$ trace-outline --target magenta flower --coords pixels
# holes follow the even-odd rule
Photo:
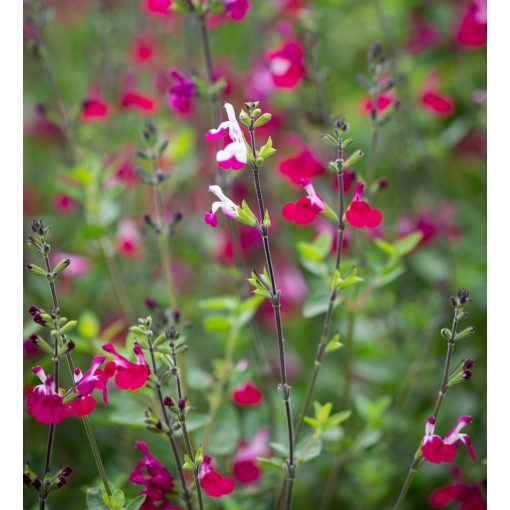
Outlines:
[[[101,378],[97,373],[97,370],[106,358],[103,354],[100,356],[95,356],[92,361],[90,368],[83,375],[80,368],[75,368],[73,377],[76,384],[76,392],[81,396],[90,395],[94,389],[98,388],[102,389],[103,386]]]
[[[451,462],[456,458],[457,448],[461,441],[465,444],[474,463],[475,460],[475,453],[469,435],[460,433],[460,430],[473,420],[470,416],[461,416],[458,421],[455,427],[442,438],[434,433],[436,419],[432,416],[427,419],[424,437],[421,450],[424,458],[430,462],[438,464],[442,462]]]
[[[192,106],[191,99],[196,96],[196,85],[194,81],[180,73],[180,71],[176,69],[172,69],[169,73],[170,77],[174,79],[174,83],[170,87],[168,94],[168,102],[171,109],[182,114],[187,114],[191,112]]]
[[[138,461],[134,469],[129,476],[129,480],[134,483],[142,485],[146,488],[140,493],[146,495],[146,499],[141,508],[148,510],[152,508],[166,508],[166,506],[156,506],[156,502],[160,502],[164,505],[170,504],[167,499],[167,495],[174,487],[173,477],[158,459],[151,454],[146,443],[141,441],[136,441],[135,446],[143,453],[144,458]]]
[[[304,51],[300,44],[297,40],[292,40],[284,43],[280,48],[268,52],[267,57],[270,62],[270,66],[271,72],[275,86],[282,88],[293,88],[299,84],[305,75],[305,68],[303,63],[304,59]]]
[[[103,350],[113,355],[116,369],[114,380],[117,387],[123,390],[136,390],[143,387],[148,378],[150,371],[141,348],[139,344],[135,342],[133,348],[137,362],[135,363],[131,362],[117,352],[113,344],[109,343],[103,345]]]
[[[325,167],[317,158],[309,147],[304,147],[298,154],[280,162],[279,168],[279,172],[289,178],[292,183],[298,186],[301,185],[302,179],[311,179],[316,176],[321,175],[325,172]]]
[[[271,454],[271,450],[267,444],[267,441],[270,435],[270,430],[267,428],[260,428],[251,442],[241,440],[233,459],[233,472],[236,479],[243,484],[249,484],[257,482],[261,475],[261,470],[256,461],[256,457],[269,457]]]
[[[234,479],[231,477],[222,475],[213,468],[213,460],[211,456],[206,453],[203,458],[203,461],[199,469],[199,477],[201,485],[206,493],[210,496],[216,498],[227,495],[233,492],[235,485]]]
[[[439,92],[439,73],[431,73],[425,82],[420,95],[420,100],[423,107],[431,113],[437,116],[450,116],[454,111],[455,107],[455,103],[454,99],[447,95]]]
[[[99,96],[84,99],[82,103],[82,108],[80,118],[81,122],[98,122],[106,120],[110,114],[110,108],[107,102],[100,98]]]
[[[75,208],[76,204],[71,196],[65,193],[58,193],[54,198],[53,202],[54,206],[59,213],[64,214],[69,214],[73,212]]]
[[[132,57],[135,63],[142,65],[149,63],[153,59],[155,52],[155,47],[154,40],[150,37],[145,36],[137,37],[134,43],[132,49]]]
[[[146,94],[144,94],[135,90],[129,90],[123,93],[121,100],[121,106],[126,109],[133,109],[138,111],[144,114],[151,114],[155,112],[157,108],[155,99]]]
[[[167,16],[171,14],[170,8],[171,6],[171,0],[142,0],[142,8],[147,14],[152,15],[163,16]]]
[[[464,8],[456,36],[457,43],[462,46],[471,47],[480,47],[486,45],[487,35],[487,0],[476,0],[471,2]]]
[[[468,485],[465,480],[459,467],[455,467],[451,470],[454,476],[454,481],[448,485],[435,490],[429,497],[429,502],[432,506],[439,507],[444,507],[457,500],[461,505],[457,510],[486,510],[487,504],[482,494],[481,488],[481,484]]]
[[[33,388],[27,397],[27,412],[33,415],[38,422],[44,424],[58,424],[72,413],[70,406],[63,403],[63,398],[57,391],[53,377],[50,375],[46,375],[42,367],[36,366],[32,368],[32,372],[41,380],[42,384]]]
[[[210,141],[214,141],[228,135],[231,141],[224,149],[217,152],[216,159],[219,165],[226,169],[238,170],[244,167],[247,162],[247,149],[244,141],[242,132],[236,117],[234,109],[231,104],[225,103],[225,107],[227,114],[229,120],[221,123],[218,128],[209,130],[206,135],[206,140]]]
[[[324,211],[325,207],[322,198],[315,191],[314,187],[309,179],[302,179],[301,183],[304,187],[307,193],[307,197],[302,197],[295,203],[290,202],[284,205],[282,209],[282,215],[285,220],[293,222],[299,225],[311,224],[317,215]]]
[[[213,202],[211,208],[204,216],[204,221],[214,228],[218,225],[218,220],[216,214],[219,209],[221,209],[224,215],[228,218],[234,219],[239,216],[238,206],[224,194],[219,185],[209,185],[209,191],[216,195],[220,200]]]
[[[393,91],[381,93],[377,98],[375,106],[378,114],[382,113],[390,106],[395,102],[395,97]],[[374,100],[370,97],[366,97],[362,102],[362,109],[366,115],[369,115],[374,105]]]
[[[257,405],[262,402],[263,398],[262,393],[252,380],[248,380],[236,387],[232,393],[232,400],[237,404],[243,406],[250,406]]]
[[[251,7],[251,3],[246,0],[223,0],[225,7],[226,11],[232,20],[237,21],[241,21],[246,15],[248,11]]]
[[[357,228],[362,228],[366,227],[373,228],[377,227],[382,221],[382,214],[378,209],[372,208],[368,202],[362,200],[364,186],[363,182],[358,182],[354,191],[354,197],[349,206],[346,212],[346,220],[353,226]]]
[[[126,257],[132,259],[139,258],[142,254],[142,237],[135,224],[131,219],[123,219],[119,224],[117,234],[117,246],[120,253]]]

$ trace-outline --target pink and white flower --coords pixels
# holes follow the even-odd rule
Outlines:
[[[219,209],[221,209],[224,215],[228,218],[234,219],[239,216],[239,206],[236,204],[224,194],[220,186],[216,185],[209,186],[209,191],[216,195],[220,200],[213,202],[211,208],[204,216],[204,221],[213,227],[217,227],[218,221],[216,214]]]
[[[471,416],[461,416],[457,422],[456,426],[445,435],[444,438],[434,434],[436,418],[432,416],[427,419],[425,434],[422,444],[421,450],[424,458],[430,462],[438,464],[442,462],[451,462],[456,458],[457,448],[461,441],[465,444],[474,463],[475,461],[475,453],[469,435],[460,433],[461,429],[472,421]]]
[[[206,140],[213,141],[220,139],[228,134],[231,142],[226,145],[224,149],[218,151],[216,155],[216,160],[221,167],[227,169],[239,170],[245,166],[247,162],[247,149],[243,137],[242,131],[236,117],[234,109],[231,104],[225,103],[225,109],[227,112],[228,120],[221,123],[218,128],[209,130],[206,135]]]
[[[256,461],[257,457],[269,457],[271,454],[271,450],[267,444],[267,441],[270,435],[270,430],[267,428],[261,428],[251,441],[241,440],[233,459],[233,472],[236,479],[243,484],[249,484],[257,482],[261,475],[261,470]]]

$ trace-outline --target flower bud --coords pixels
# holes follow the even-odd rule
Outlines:
[[[462,378],[466,380],[470,379],[472,375],[472,372],[469,370],[464,370],[462,374]]]
[[[172,398],[168,396],[165,396],[163,400],[164,405],[170,407],[174,405],[174,402]]]
[[[32,480],[30,476],[26,473],[23,473],[23,482],[25,485],[32,486]]]
[[[34,305],[31,305],[28,310],[28,312],[31,316],[35,316],[36,313],[40,313],[41,311],[42,310],[38,307]]]
[[[181,399],[178,400],[178,406],[181,411],[185,409],[186,407],[186,400],[181,398]]]
[[[464,361],[464,369],[470,369],[474,364],[474,360],[470,358],[466,358]]]
[[[32,481],[32,487],[34,487],[36,489],[40,488],[42,484],[41,479],[39,477],[35,477]]]
[[[62,476],[59,476],[57,479],[56,483],[56,487],[59,488],[63,487],[67,482],[67,481],[66,477]]]
[[[71,261],[68,259],[64,259],[61,261],[54,267],[53,272],[58,274],[59,273],[63,271],[70,265]]]
[[[464,304],[470,300],[469,292],[464,288],[462,288],[458,290],[457,294],[460,304]]]
[[[155,300],[153,298],[147,297],[144,301],[145,306],[150,310],[154,310],[157,308],[157,304]]]
[[[64,467],[61,472],[62,476],[68,477],[72,472],[72,467],[68,465]]]

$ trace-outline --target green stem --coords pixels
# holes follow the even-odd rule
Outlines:
[[[347,333],[345,345],[345,385],[343,399],[343,407],[348,408],[350,404],[350,397],[352,382],[353,362],[354,340],[353,336],[355,324],[355,314],[350,311],[348,318],[347,329]]]
[[[415,457],[410,467],[403,485],[401,490],[397,501],[394,507],[394,510],[398,510],[401,506],[404,501],[406,496],[412,480],[417,471],[421,465],[423,459],[420,457]]]

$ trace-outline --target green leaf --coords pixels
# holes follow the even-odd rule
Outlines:
[[[237,447],[240,439],[240,426],[238,413],[235,408],[231,405],[224,403],[219,409],[214,420],[212,428],[211,439],[208,450],[208,453],[214,456],[229,455],[233,453]]]
[[[79,334],[85,338],[90,339],[96,339],[99,332],[100,326],[99,322],[93,311],[85,310],[80,314],[79,318],[77,330]]]
[[[383,251],[390,255],[394,255],[397,251],[396,247],[390,243],[380,238],[375,238],[374,240],[374,244]]]
[[[269,445],[272,449],[276,451],[285,457],[288,457],[289,453],[288,446],[282,444],[277,442],[270,442]]]
[[[332,352],[341,348],[344,345],[339,341],[340,339],[340,335],[336,334],[328,343],[325,348],[325,352]]]
[[[298,464],[305,463],[319,456],[321,452],[322,448],[322,441],[320,437],[321,436],[314,436],[316,435],[306,438],[299,443],[303,443],[302,446],[298,446],[296,450],[296,457]]]
[[[259,155],[260,157],[265,159],[271,156],[276,153],[276,149],[274,149],[272,145],[272,141],[271,137],[269,137],[265,145],[260,148]]]
[[[189,456],[188,454],[184,454],[184,463],[182,467],[185,470],[190,471],[194,471],[195,465],[193,461]]]
[[[103,489],[96,487],[87,488],[86,497],[87,510],[108,510],[110,506],[107,506],[103,500]]]
[[[230,319],[226,317],[222,316],[211,316],[204,319],[203,324],[205,330],[209,332],[225,332],[229,331],[232,323]]]
[[[127,504],[124,506],[124,510],[139,510],[143,504],[146,498],[146,495],[141,495],[134,498],[135,499],[128,500]]]
[[[308,298],[305,303],[303,307],[303,318],[310,318],[320,314],[326,312],[329,306],[330,295],[330,291],[326,288],[320,288],[312,293]],[[339,305],[341,296],[337,296],[334,303],[334,307]]]
[[[409,253],[416,248],[416,247],[423,238],[423,232],[417,231],[409,234],[403,237],[396,241],[395,246],[396,250],[401,257]]]
[[[238,306],[239,302],[239,298],[235,296],[225,295],[227,296],[220,296],[202,300],[198,301],[199,308],[207,310],[231,310]]]
[[[328,428],[331,428],[340,424],[347,420],[351,415],[352,414],[350,410],[345,410],[347,411],[342,411],[331,416],[328,421]]]
[[[276,469],[278,471],[284,471],[284,462],[280,459],[276,457],[267,458],[265,457],[256,457],[257,462],[263,467],[267,467],[272,469]]]

